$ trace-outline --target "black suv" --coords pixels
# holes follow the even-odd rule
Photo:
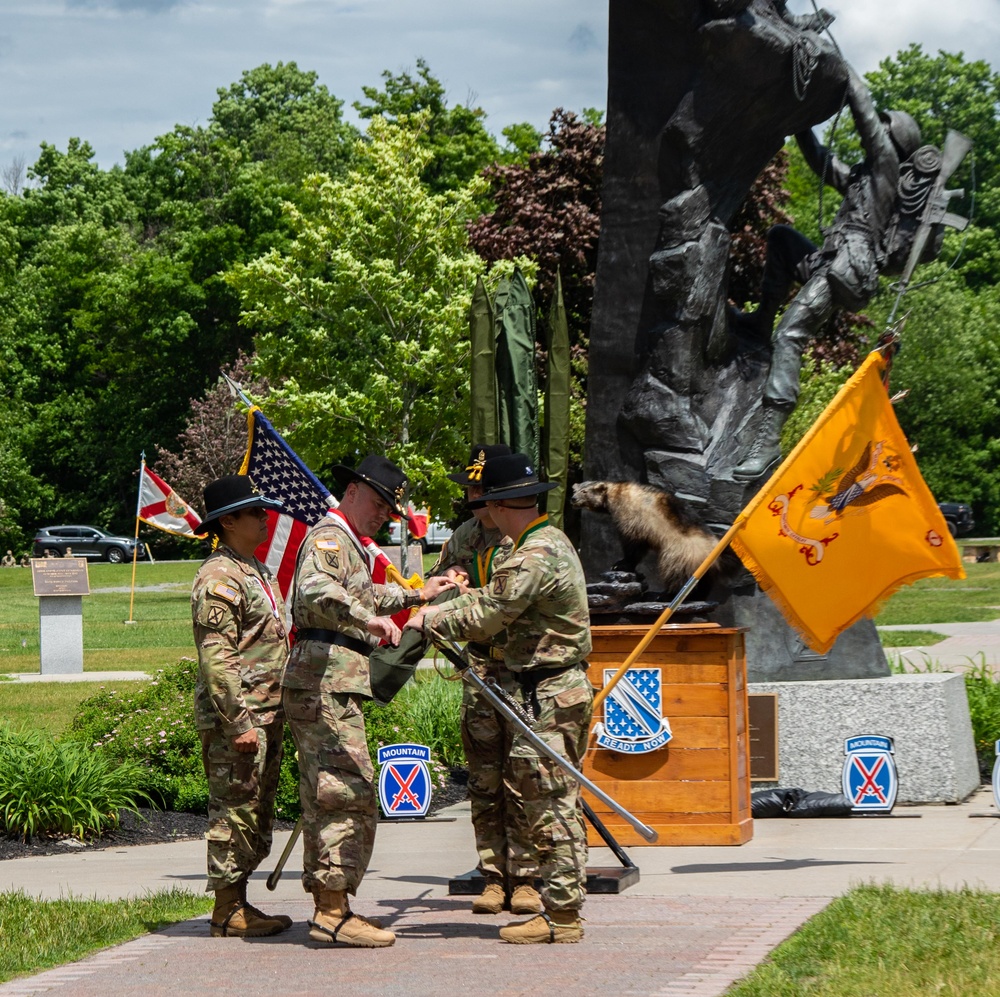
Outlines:
[[[34,537],[32,553],[35,558],[49,556],[64,557],[70,548],[71,555],[97,560],[103,559],[113,563],[121,563],[132,558],[136,542],[134,538],[112,535],[100,529],[90,526],[67,525],[39,529]],[[144,545],[139,541],[137,557],[141,560],[145,554]]]
[[[975,525],[971,506],[964,503],[953,503],[945,502],[939,504],[939,508],[945,519],[952,536],[962,535],[971,532]]]

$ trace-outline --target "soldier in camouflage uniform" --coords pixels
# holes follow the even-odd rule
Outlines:
[[[484,889],[471,905],[474,913],[498,914],[509,900],[510,910],[517,915],[541,912],[541,898],[533,886],[537,869],[530,842],[519,838],[508,816],[503,771],[512,743],[513,731],[509,723],[474,685],[464,682],[461,712],[461,735],[469,772],[468,788],[479,861],[478,869],[485,879]],[[496,527],[486,507],[473,508],[473,517],[460,525],[443,549],[429,575],[459,571],[470,584],[479,588],[488,584],[495,567],[511,552],[514,543]],[[491,678],[513,694],[516,681],[503,665],[503,631],[488,641],[467,644],[468,661],[482,678]],[[473,446],[467,467],[447,477],[464,486],[470,504],[482,497],[482,468],[490,459],[511,454],[510,448],[502,444]]]
[[[534,731],[575,766],[581,767],[591,719],[593,691],[584,671],[591,643],[585,580],[578,556],[566,536],[538,514],[537,495],[555,485],[539,483],[525,454],[490,459],[484,470],[482,499],[499,529],[516,539],[512,553],[495,569],[488,588],[470,592],[442,606],[420,610],[406,625],[423,628],[437,638],[485,641],[506,628],[503,663],[519,679],[519,701],[535,715]],[[560,768],[554,767],[521,734],[515,734],[505,772],[505,788],[518,832],[533,843],[542,880],[543,914],[501,929],[501,938],[512,943],[575,942],[584,936],[579,912],[584,900],[587,845],[577,782]]]
[[[314,896],[317,905],[309,936],[316,941],[366,947],[392,946],[395,934],[350,910],[348,895],[355,895],[367,868],[374,843],[377,815],[373,767],[366,740],[361,700],[371,697],[368,656],[381,639],[397,645],[401,631],[389,614],[426,602],[455,583],[444,577],[430,579],[422,590],[410,590],[394,584],[374,585],[365,540],[376,533],[392,514],[401,515],[407,480],[399,468],[381,456],[369,455],[354,470],[338,464],[333,473],[346,488],[342,504],[308,532],[299,550],[292,607],[297,636],[282,684],[285,711],[298,750],[304,846],[303,888]]]
[[[231,475],[210,483],[203,492],[207,516],[195,532],[210,532],[219,544],[200,567],[192,588],[192,615],[198,662],[195,697],[195,716],[209,789],[208,890],[216,893],[210,928],[212,936],[252,937],[276,934],[292,924],[287,916],[268,916],[246,902],[247,879],[270,851],[275,797],[282,754],[283,726],[279,686],[288,651],[281,597],[270,585],[270,574],[253,553],[267,535],[266,508],[280,508],[281,503],[261,496],[248,476]]]

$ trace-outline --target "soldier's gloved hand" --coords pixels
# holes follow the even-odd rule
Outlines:
[[[401,631],[397,624],[389,617],[375,617],[367,622],[367,629],[369,633],[394,646],[398,646],[401,636]]]
[[[246,753],[256,752],[258,748],[258,736],[255,727],[230,739],[233,749],[239,752]]]

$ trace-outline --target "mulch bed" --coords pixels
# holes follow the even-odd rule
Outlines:
[[[119,829],[105,833],[99,838],[83,841],[69,837],[37,837],[28,842],[0,836],[0,861],[12,859],[63,854],[84,851],[161,843],[202,838],[207,830],[207,816],[202,814],[162,811],[139,807],[139,816],[129,813],[122,813]],[[434,791],[429,815],[433,815],[442,809],[465,800],[467,795],[464,773],[457,773],[445,787]],[[294,827],[294,823],[278,819],[274,829],[288,831]]]

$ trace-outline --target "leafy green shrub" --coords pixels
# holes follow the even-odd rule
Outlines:
[[[1000,685],[985,661],[985,657],[980,654],[980,661],[975,667],[965,673],[965,682],[976,751],[981,774],[984,779],[989,780],[995,757],[995,743],[1000,737]]]
[[[450,778],[451,770],[465,764],[460,735],[460,706],[462,695],[460,682],[447,680],[436,674],[418,673],[415,679],[407,684],[387,706],[378,706],[370,702],[364,704],[367,742],[378,778],[377,749],[395,743],[417,743],[431,748],[432,760],[429,768],[433,786],[443,788]]]
[[[141,767],[131,762],[121,763],[80,743],[56,741],[49,735],[34,731],[16,733],[0,727],[0,828],[8,835],[28,839],[39,835],[69,834],[82,838],[116,827],[121,810],[135,811],[140,803],[148,801],[148,796],[139,787],[142,777]]]
[[[116,759],[132,761],[142,766],[142,787],[158,805],[168,810],[207,812],[208,792],[201,756],[201,742],[193,721],[193,705],[196,665],[192,659],[182,659],[178,664],[157,671],[155,678],[139,690],[123,695],[113,688],[107,689],[83,702],[66,736],[83,742]],[[276,817],[295,820],[299,816],[298,774],[291,737],[286,727],[282,769],[276,801]]]
[[[140,786],[161,808],[206,813],[208,794],[201,758],[201,743],[192,718],[196,662],[184,658],[177,664],[158,671],[155,678],[136,692],[120,693],[111,687],[84,701],[65,736],[97,750],[99,754],[141,765]],[[435,786],[445,786],[451,768],[462,764],[458,708],[461,698],[461,684],[422,674],[417,682],[409,684],[389,706],[364,705],[368,746],[377,770],[377,747],[402,741],[426,744],[434,754],[431,772]],[[275,809],[277,818],[293,820],[299,816],[298,773],[294,742],[286,724],[284,736],[284,753]]]
[[[435,758],[450,768],[464,767],[465,762],[460,733],[460,709],[462,698],[463,683],[459,680],[449,680],[435,673],[419,674],[414,682],[408,683],[401,692],[399,697],[409,723],[413,728],[415,742],[429,746]]]

